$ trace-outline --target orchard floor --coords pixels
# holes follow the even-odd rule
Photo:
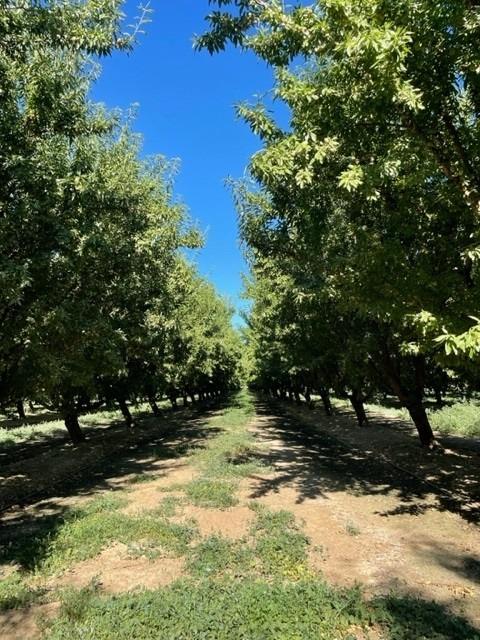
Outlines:
[[[329,584],[344,587],[360,584],[367,600],[386,593],[438,602],[444,620],[460,615],[468,630],[457,636],[438,635],[438,628],[422,638],[480,638],[480,455],[474,444],[457,439],[443,439],[443,452],[429,453],[421,450],[409,426],[378,414],[370,416],[370,427],[360,430],[349,410],[338,410],[331,418],[319,411],[257,399],[244,427],[251,444],[235,439],[235,419],[226,430],[225,406],[179,413],[175,416],[147,420],[126,436],[119,429],[100,442],[94,440],[77,448],[63,445],[0,469],[0,494],[5,505],[16,501],[22,505],[4,511],[0,526],[0,544],[4,550],[0,580],[18,573],[35,596],[0,612],[0,637],[4,640],[26,640],[49,636],[49,629],[65,605],[64,589],[95,588],[101,595],[120,594],[137,589],[155,590],[195,574],[203,577],[215,569],[204,567],[212,548],[218,555],[219,541],[230,541],[237,556],[226,560],[230,577],[241,579],[244,569],[237,558],[241,544],[250,549],[259,530],[258,514],[288,511],[296,520],[281,532],[300,544],[299,534],[305,534],[306,561],[281,565],[265,556],[251,562],[272,562],[273,570],[297,580],[300,574],[321,575]],[[111,509],[115,518],[140,519],[154,514],[169,523],[168,535],[176,536],[169,553],[161,553],[138,540],[111,537],[95,552],[69,558],[66,550],[53,544],[68,511],[112,496],[123,501]],[[386,634],[374,625],[367,631],[351,627],[346,635],[334,635],[330,638],[410,638]],[[216,441],[232,448],[237,458],[229,460],[229,472],[220,458],[231,450],[216,450]],[[46,556],[59,550],[63,554],[53,567],[45,563]]]

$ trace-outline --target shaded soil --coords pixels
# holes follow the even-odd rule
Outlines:
[[[91,429],[87,441],[77,446],[65,441],[53,441],[49,446],[35,442],[21,444],[22,448],[31,448],[30,455],[19,459],[15,451],[10,450],[8,459],[14,461],[0,466],[0,512],[44,498],[75,495],[91,492],[92,488],[111,488],[119,477],[147,473],[154,469],[153,461],[164,458],[173,459],[183,455],[203,439],[215,435],[214,429],[202,430],[202,426],[209,413],[205,406],[198,406],[175,413],[167,412],[160,418],[148,417],[141,420],[134,429],[128,430],[123,422],[112,423],[106,430],[100,425]]]

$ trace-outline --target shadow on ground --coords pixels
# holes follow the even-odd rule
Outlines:
[[[206,440],[216,435],[221,429],[207,426],[207,420],[222,407],[222,402],[182,410],[177,413],[169,412],[159,418],[148,417],[138,421],[136,429],[127,430],[123,422],[113,423],[110,428],[102,430],[77,447],[67,444],[55,446],[39,453],[35,458],[14,462],[0,469],[0,510],[5,511],[13,506],[34,505],[27,510],[5,514],[0,531],[0,545],[15,540],[17,528],[32,528],[33,537],[38,527],[40,540],[44,529],[48,532],[55,528],[55,523],[65,515],[59,498],[87,496],[96,491],[116,489],[123,479],[131,475],[155,473],[156,478],[167,475],[175,460],[185,455],[193,449],[203,447]],[[158,460],[166,460],[159,470]],[[41,504],[37,507],[33,504],[41,500]]]
[[[419,447],[413,438],[389,430],[387,421],[382,420],[381,440],[377,440],[378,429],[366,428],[365,447],[352,446],[336,436],[343,430],[352,429],[353,419],[349,412],[338,412],[333,416],[327,417],[318,412],[299,411],[294,414],[285,406],[278,402],[257,400],[257,412],[263,422],[259,438],[280,440],[284,445],[270,450],[265,462],[276,467],[278,473],[274,479],[258,479],[258,486],[252,498],[259,497],[294,482],[298,492],[298,502],[339,491],[346,491],[359,495],[388,495],[394,493],[399,502],[398,506],[381,514],[386,517],[402,514],[418,515],[429,509],[454,512],[471,522],[480,523],[480,458],[477,451],[458,450],[444,453],[429,453]],[[392,447],[387,444],[388,438],[393,440]],[[329,434],[328,429],[335,430],[335,435]]]

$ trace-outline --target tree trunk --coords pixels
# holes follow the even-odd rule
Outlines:
[[[71,439],[74,444],[78,444],[85,441],[85,436],[80,427],[78,420],[78,414],[73,408],[69,408],[64,415],[64,419],[65,425],[67,429]]]
[[[434,388],[434,394],[437,408],[440,409],[444,406],[441,390],[438,388]]]
[[[21,399],[17,401],[16,406],[18,414],[20,419],[26,419],[26,416],[24,408],[23,399],[22,401]]]
[[[176,410],[178,407],[177,400],[176,396],[171,395],[169,398],[170,401],[172,406],[172,409]]]
[[[368,426],[368,419],[366,414],[362,395],[358,391],[354,391],[348,396],[356,415],[358,423],[360,427],[364,426]]]
[[[409,412],[411,418],[417,429],[421,445],[430,449],[434,447],[436,443],[423,402],[425,370],[425,361],[423,356],[417,356],[414,363],[415,373],[415,387],[410,389],[405,389],[401,382],[398,371],[394,364],[388,351],[383,354],[383,368],[392,389],[399,399],[402,404]]]
[[[309,387],[306,387],[305,392],[304,390],[304,395],[307,405],[309,409],[313,409],[314,408],[314,404],[311,398],[311,395]]]
[[[120,396],[118,399],[119,406],[120,408],[126,424],[128,428],[132,428],[134,426],[134,422],[128,406],[124,397]]]
[[[300,394],[298,391],[294,391],[294,397],[297,404],[297,405],[301,405],[302,404]]]
[[[331,403],[329,391],[326,388],[322,387],[319,390],[319,391],[325,411],[327,416],[331,416],[333,413],[333,411]]]
[[[152,412],[155,417],[159,417],[160,415],[160,410],[155,400],[150,400],[150,402],[149,402]]]
[[[412,419],[417,429],[422,446],[432,449],[435,445],[435,440],[433,432],[423,403],[421,399],[407,404],[407,408]]]

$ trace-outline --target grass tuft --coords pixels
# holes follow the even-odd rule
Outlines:
[[[439,410],[433,411],[429,414],[430,421],[433,429],[445,434],[457,434],[469,437],[480,437],[480,407],[476,404],[472,402],[464,402],[447,406]]]
[[[198,479],[184,486],[185,493],[190,502],[196,506],[221,509],[226,509],[239,503],[235,495],[235,491],[236,487],[233,483],[221,480],[212,479]]]
[[[17,572],[15,572],[0,581],[0,611],[4,611],[13,609],[24,608],[42,600],[47,591],[45,588],[33,588],[27,585],[23,577]]]
[[[246,575],[254,569],[255,565],[255,555],[253,549],[247,546],[243,540],[233,541],[219,535],[212,535],[201,541],[191,552],[187,567],[189,571],[193,576],[200,577],[214,577],[223,576],[238,577]]]

